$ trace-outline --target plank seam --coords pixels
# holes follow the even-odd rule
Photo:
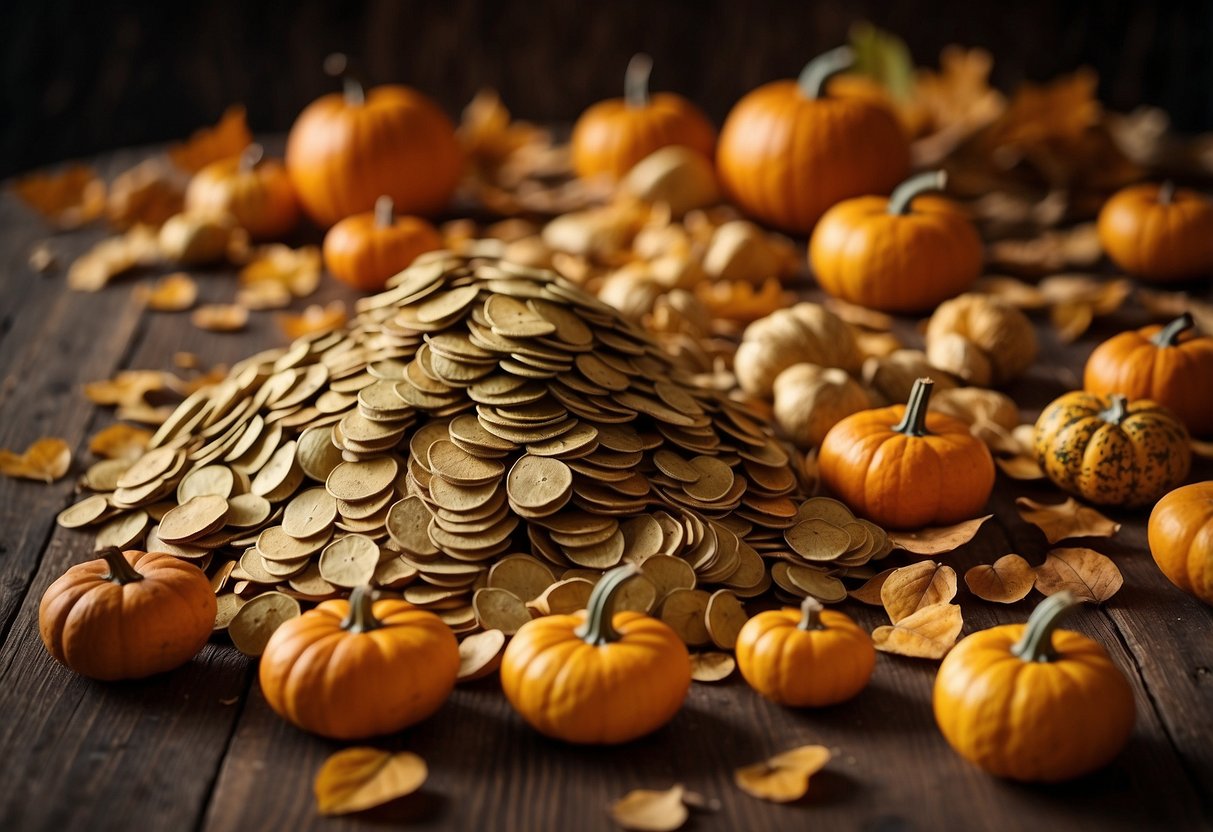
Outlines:
[[[232,720],[224,744],[213,771],[207,782],[198,810],[196,820],[192,827],[195,832],[203,831],[225,763],[233,745],[236,735],[251,696],[253,673],[256,665],[250,662],[245,668],[244,687],[238,707],[238,711]]]

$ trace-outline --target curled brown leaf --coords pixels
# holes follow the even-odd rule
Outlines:
[[[1084,537],[1112,537],[1120,530],[1121,524],[1110,519],[1094,509],[1080,503],[1072,497],[1059,504],[1044,504],[1026,497],[1018,497],[1016,501],[1017,510],[1023,520],[1041,529],[1050,544],[1064,539]]]

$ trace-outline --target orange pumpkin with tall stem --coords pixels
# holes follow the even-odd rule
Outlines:
[[[345,218],[332,227],[325,236],[322,250],[325,264],[331,273],[340,280],[362,291],[381,291],[388,279],[409,266],[418,255],[442,248],[442,238],[428,221],[418,217],[396,216],[391,196],[379,197],[374,210]]]

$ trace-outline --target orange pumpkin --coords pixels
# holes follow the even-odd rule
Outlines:
[[[437,616],[401,600],[373,600],[374,589],[355,589],[348,600],[329,600],[278,627],[266,645],[259,669],[260,687],[270,707],[280,716],[300,728],[334,739],[356,739],[397,732],[431,715],[446,701],[454,686],[460,662],[457,642],[452,632]]]
[[[299,220],[300,210],[291,182],[282,163],[274,159],[266,159],[261,145],[252,144],[239,156],[217,161],[200,170],[190,181],[185,198],[186,212],[229,214],[254,238],[261,240],[281,238],[292,230]]]
[[[824,94],[826,80],[854,64],[853,51],[845,46],[818,57],[805,68],[797,81],[783,80],[769,83],[747,94],[733,107],[722,129],[717,154],[717,166],[723,186],[732,200],[748,215],[791,232],[808,234],[825,211],[842,200],[863,195],[887,193],[908,174],[910,164],[909,141],[893,113],[881,105],[853,97],[834,99]]]
[[[100,680],[137,679],[168,671],[187,663],[203,646],[213,631],[217,610],[215,595],[205,574],[195,566],[168,554],[131,550],[123,552],[113,547],[100,552],[101,558],[73,566],[44,592],[39,609],[39,632],[48,651],[56,659],[81,675]]]
[[[1099,395],[1120,393],[1131,399],[1151,399],[1173,411],[1193,435],[1213,434],[1213,388],[1209,385],[1213,376],[1213,337],[1199,336],[1193,331],[1194,322],[1191,313],[1186,313],[1163,327],[1155,325],[1118,334],[1097,347],[1086,363],[1084,374],[1084,390]]]
[[[748,684],[764,696],[782,705],[820,707],[839,703],[856,696],[868,683],[875,665],[876,656],[871,637],[844,613],[823,609],[821,603],[810,596],[806,598],[799,609],[788,608],[763,612],[749,619],[741,629],[735,647],[738,667]]]
[[[1129,738],[1136,717],[1132,687],[1101,645],[1078,632],[1056,629],[1060,617],[1077,603],[1067,590],[1048,597],[1033,612],[1026,625],[1014,624],[994,627],[965,637],[942,661],[934,686],[933,702],[936,721],[947,742],[965,759],[995,776],[1030,782],[1056,782],[1071,779],[1101,768],[1117,756]]]
[[[1148,526],[1148,542],[1153,558],[1164,575],[1176,586],[1208,604],[1213,604],[1213,481],[1205,481],[1180,487],[1166,494],[1155,506],[1150,515]]]
[[[920,174],[901,184],[890,197],[864,196],[846,200],[829,209],[819,221],[810,239],[809,262],[818,282],[826,292],[847,301],[883,311],[903,313],[931,309],[943,301],[969,290],[981,272],[983,249],[980,238],[965,212],[954,202],[939,197],[919,196],[927,191],[942,191],[947,180],[943,171]]]
[[[668,624],[633,610],[611,615],[615,596],[624,583],[636,573],[636,566],[623,566],[606,573],[595,586],[586,610],[572,615],[550,615],[524,623],[505,650],[500,669],[503,690],[513,707],[532,727],[546,735],[574,743],[611,744],[627,742],[647,734],[667,723],[679,711],[691,683],[690,659],[685,646]]]
[[[933,381],[919,378],[914,384],[907,404],[862,411],[843,419],[826,434],[819,451],[819,470],[822,481],[855,512],[885,527],[904,529],[955,523],[975,516],[986,505],[994,485],[994,462],[985,444],[971,434],[968,425],[959,419],[927,410]]]
[[[572,162],[575,172],[582,178],[604,176],[612,180],[621,179],[637,163],[659,149],[669,146],[684,146],[711,159],[716,140],[715,130],[702,111],[684,97],[671,93],[649,94],[648,84],[652,63],[647,55],[638,54],[629,62],[625,75],[625,94],[623,98],[606,100],[592,105],[576,120],[571,139]]]
[[[1176,189],[1172,183],[1165,181],[1162,185],[1142,184],[1123,189],[1106,201],[1098,217],[1098,234],[1104,250],[1115,263],[1128,272],[1148,281],[1168,282],[1213,274],[1213,201],[1190,189]]]
[[[327,227],[346,217],[372,209],[378,196],[388,194],[398,210],[407,214],[432,214],[443,210],[458,184],[464,160],[451,121],[431,100],[416,90],[400,85],[384,85],[365,91],[359,83],[346,77],[344,92],[326,95],[304,108],[289,132],[286,154],[287,169],[304,209],[320,226]]]
[[[418,255],[442,248],[442,240],[437,230],[427,221],[418,217],[396,216],[391,198],[383,195],[377,202],[373,211],[354,215],[341,220],[326,233],[323,244],[323,257],[327,268],[338,279],[362,291],[382,291],[388,279],[409,266]]]

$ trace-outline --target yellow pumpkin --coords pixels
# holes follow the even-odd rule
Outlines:
[[[606,573],[595,586],[586,610],[572,615],[549,615],[525,623],[504,651],[500,672],[503,690],[510,703],[529,725],[547,736],[580,744],[619,744],[646,735],[666,724],[680,709],[691,682],[690,659],[685,646],[668,624],[633,610],[612,614],[614,599],[622,585],[637,572],[634,566],[623,566]]]
[[[1158,501],[1151,513],[1148,525],[1148,540],[1151,553],[1160,570],[1176,586],[1208,604],[1213,604],[1213,480],[1185,485],[1172,491]]]
[[[1136,715],[1131,686],[1100,644],[1077,632],[1056,629],[1060,617],[1076,604],[1072,594],[1064,591],[1048,597],[1033,612],[1026,625],[1002,625],[970,635],[953,648],[941,664],[934,686],[933,703],[936,721],[947,742],[964,758],[995,776],[1030,782],[1057,782],[1078,777],[1106,765],[1122,750],[1131,733]]]
[[[228,214],[256,240],[280,239],[296,226],[300,216],[300,209],[293,187],[282,163],[275,159],[267,159],[261,146],[253,143],[239,156],[217,161],[200,170],[190,181],[185,198],[186,212]]]

